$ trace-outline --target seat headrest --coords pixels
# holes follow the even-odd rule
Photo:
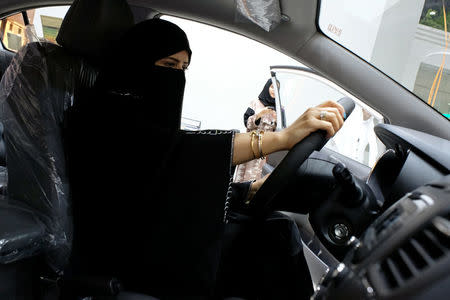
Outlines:
[[[134,25],[134,19],[130,8],[126,0],[74,0],[63,21],[56,39],[58,43],[72,53],[93,59],[101,59],[108,52],[108,47],[111,47],[128,29]]]

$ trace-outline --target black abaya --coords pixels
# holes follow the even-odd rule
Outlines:
[[[69,147],[69,173],[72,185],[75,220],[74,252],[81,258],[75,265],[75,271],[97,275],[113,275],[119,278],[127,289],[163,297],[180,295],[210,297],[213,293],[220,254],[227,194],[231,178],[234,131],[215,131],[186,132],[179,129],[185,80],[183,71],[155,66],[154,61],[182,50],[190,51],[186,36],[177,26],[162,20],[151,20],[137,25],[123,39],[123,44],[129,46],[122,54],[130,54],[128,61],[117,64],[118,68],[101,74],[94,89],[86,90],[69,113],[68,137]],[[148,44],[136,44],[135,37],[144,34],[151,36],[155,29],[162,40],[158,47]],[[137,70],[144,67],[147,75],[141,76]]]

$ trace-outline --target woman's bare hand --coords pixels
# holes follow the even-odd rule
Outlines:
[[[327,101],[315,107],[310,108],[303,113],[294,123],[280,132],[286,150],[288,150],[311,133],[319,130],[323,130],[327,132],[327,138],[331,137],[342,127],[343,123],[344,108],[336,102],[332,101]]]
[[[261,152],[266,155],[282,150],[290,150],[296,144],[311,133],[320,130],[326,131],[328,138],[332,136],[342,127],[343,123],[344,108],[338,103],[332,101],[328,101],[324,103],[309,109],[298,118],[293,124],[279,132],[265,132],[264,136],[261,140]],[[249,132],[245,133],[237,133],[234,139],[233,166],[257,158],[252,147],[252,134]]]
[[[271,174],[266,174],[265,176],[253,182],[250,186],[249,192],[247,198],[247,202],[251,202],[250,201],[254,196],[259,189],[269,176]]]

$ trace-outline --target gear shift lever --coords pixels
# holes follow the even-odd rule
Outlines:
[[[345,194],[344,199],[345,204],[351,207],[355,207],[359,205],[364,201],[365,196],[363,190],[359,184],[345,165],[341,163],[339,163],[334,166],[332,171],[334,176],[336,180],[340,185],[342,187]]]

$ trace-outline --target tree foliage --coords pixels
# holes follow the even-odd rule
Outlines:
[[[431,9],[431,7],[421,19],[419,23],[425,25],[432,27],[437,29],[444,30],[444,16],[442,8],[440,9]],[[450,6],[448,11],[446,9],[447,29],[449,32],[450,30],[449,24],[450,16]]]

